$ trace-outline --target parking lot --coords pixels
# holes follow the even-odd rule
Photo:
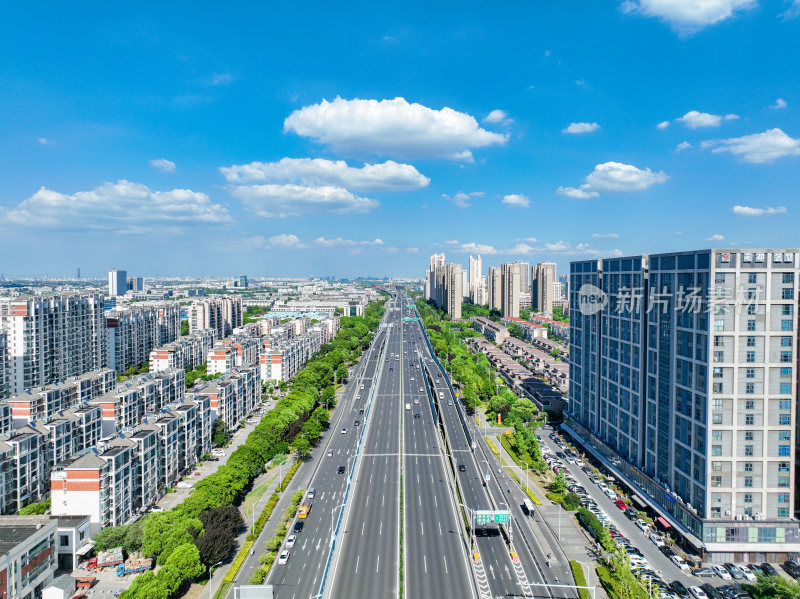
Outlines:
[[[570,452],[558,434],[541,431],[540,440],[543,456],[554,471],[561,471],[568,480],[571,489],[581,495],[583,506],[593,512],[612,533],[612,537],[618,545],[625,544],[631,559],[631,566],[644,581],[650,578],[663,589],[661,595],[663,599],[687,598],[704,599],[746,599],[750,596],[740,587],[740,583],[755,582],[755,575],[745,568],[725,568],[720,565],[692,570],[690,565],[676,552],[665,546],[663,535],[643,520],[617,496],[601,478],[593,473],[596,465],[583,461],[577,454]],[[778,564],[773,564],[774,573],[789,579],[788,575]],[[740,577],[735,581],[730,574],[731,570]],[[689,588],[697,594],[690,594]]]

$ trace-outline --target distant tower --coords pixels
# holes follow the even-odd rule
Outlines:
[[[76,278],[79,282],[81,279],[81,271],[80,267],[77,267],[76,270]]]

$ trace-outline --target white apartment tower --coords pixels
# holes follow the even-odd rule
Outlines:
[[[109,296],[124,296],[127,290],[127,271],[123,270],[109,270],[108,275],[108,292]]]
[[[502,285],[501,268],[496,266],[491,266],[488,271],[487,288],[487,301],[490,309],[502,310]]]
[[[552,314],[553,304],[553,284],[557,281],[556,272],[556,264],[552,262],[542,262],[536,264],[533,268],[532,284],[531,288],[532,298],[532,308],[544,314]]]
[[[519,263],[504,263],[501,267],[501,290],[502,296],[501,300],[502,306],[502,316],[507,317],[519,318],[519,300],[521,279],[519,269]]]
[[[482,272],[482,260],[480,254],[475,258],[469,256],[469,298],[473,304],[481,304],[480,291]]]

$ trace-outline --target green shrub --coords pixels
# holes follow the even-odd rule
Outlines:
[[[582,565],[578,562],[574,560],[570,560],[570,564],[576,587],[577,586],[587,587],[587,584]],[[589,594],[588,589],[578,589],[579,591],[580,599],[589,599]]]

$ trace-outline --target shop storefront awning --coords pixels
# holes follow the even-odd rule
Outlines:
[[[662,528],[666,529],[671,528],[671,524],[665,519],[662,517],[658,517],[657,516],[656,521]]]
[[[649,506],[648,505],[639,495],[635,494],[631,496],[631,500],[634,505],[641,509],[645,509]]]
[[[89,553],[92,549],[94,545],[95,544],[90,542],[84,545],[78,549],[76,550],[75,554],[79,556],[84,556]]]

